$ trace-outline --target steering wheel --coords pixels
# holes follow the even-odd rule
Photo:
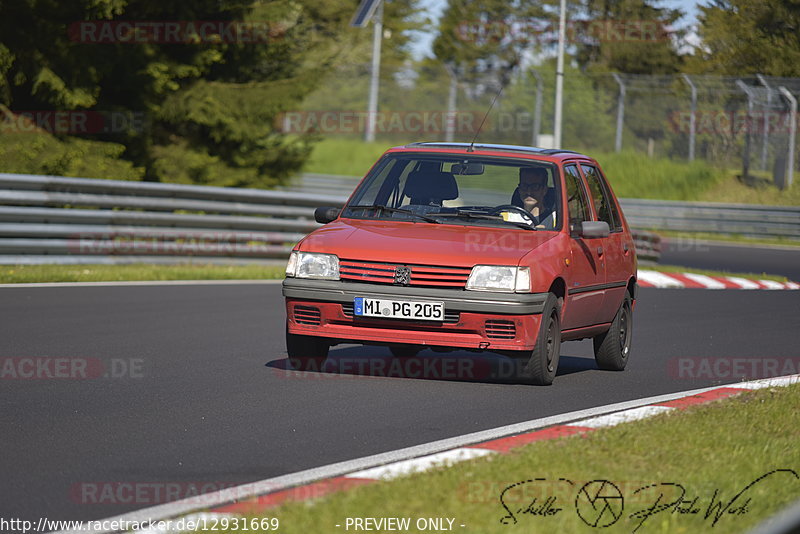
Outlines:
[[[523,217],[524,222],[532,225],[534,221],[531,215],[528,211],[521,207],[510,204],[506,204],[504,205],[500,205],[493,208],[488,212],[491,214],[496,215],[504,211],[513,211],[517,213]]]

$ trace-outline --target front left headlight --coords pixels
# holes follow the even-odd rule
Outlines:
[[[313,253],[293,251],[290,256],[286,269],[286,276],[290,277],[335,280],[339,280],[339,261],[337,256],[332,254]]]
[[[467,290],[488,291],[517,292],[530,292],[530,269],[526,267],[507,266],[477,265],[472,270],[465,286]]]

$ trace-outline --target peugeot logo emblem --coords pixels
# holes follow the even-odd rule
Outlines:
[[[394,279],[395,284],[403,285],[405,286],[409,285],[411,276],[411,268],[406,266],[399,266],[395,268]]]

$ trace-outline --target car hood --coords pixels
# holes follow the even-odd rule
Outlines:
[[[298,249],[302,251],[336,254],[342,259],[397,263],[405,263],[470,267],[479,264],[517,265],[521,258],[537,247],[555,237],[558,233],[547,231],[533,231],[508,227],[486,227],[418,222],[404,222],[380,220],[339,219],[313,232],[300,242]]]

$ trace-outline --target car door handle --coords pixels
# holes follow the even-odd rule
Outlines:
[[[601,247],[597,247],[597,254],[600,256],[602,256],[604,252],[603,248]]]
[[[626,243],[624,243],[623,246],[623,250],[624,252],[628,252],[629,250],[629,245]]]

